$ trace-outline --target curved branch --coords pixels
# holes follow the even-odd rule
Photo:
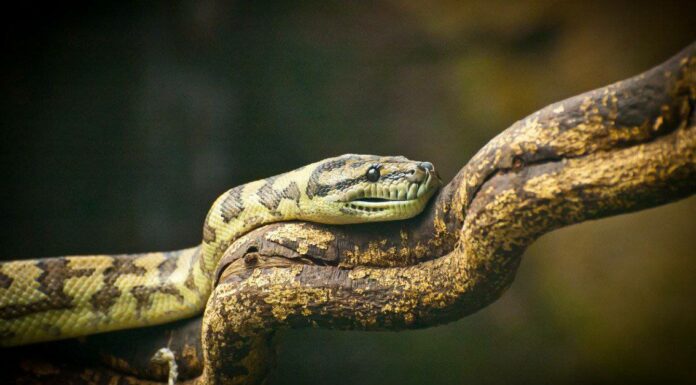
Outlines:
[[[574,223],[647,208],[690,196],[696,189],[696,44],[691,45],[669,61],[639,76],[553,104],[514,124],[482,148],[441,192],[423,215],[402,223],[340,227],[301,223],[284,223],[261,228],[240,239],[228,251],[220,272],[220,281],[209,302],[204,316],[203,335],[205,360],[204,381],[215,383],[243,381],[255,384],[263,378],[268,366],[266,339],[278,328],[311,326],[369,330],[391,330],[432,326],[458,319],[491,303],[511,284],[524,249],[542,234]]]

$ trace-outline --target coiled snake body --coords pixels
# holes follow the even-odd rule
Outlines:
[[[238,186],[221,195],[212,206],[204,222],[202,243],[198,246],[178,251],[115,255],[70,256],[0,263],[0,346],[11,346],[67,338],[115,330],[155,325],[191,316],[201,312],[211,292],[216,265],[229,245],[242,234],[267,223],[291,220],[305,220],[330,224],[344,224],[405,219],[420,213],[440,183],[431,163],[408,160],[403,157],[385,157],[349,154],[317,162],[284,174]]]

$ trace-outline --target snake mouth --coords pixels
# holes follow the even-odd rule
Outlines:
[[[372,213],[388,211],[402,212],[411,211],[412,208],[422,208],[439,185],[439,178],[434,174],[428,174],[423,182],[409,182],[407,179],[402,182],[392,183],[387,185],[379,184],[373,184],[351,192],[345,205],[346,208],[357,213]]]

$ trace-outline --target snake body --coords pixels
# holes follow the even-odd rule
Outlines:
[[[323,160],[277,176],[252,182],[230,189],[214,202],[204,222],[202,243],[195,247],[175,251],[117,255],[69,256],[6,262],[0,263],[0,346],[11,346],[80,336],[122,329],[150,326],[188,317],[202,312],[212,289],[216,265],[230,244],[244,233],[268,223],[292,220],[304,220],[329,224],[344,224],[404,219],[420,213],[440,183],[431,163],[408,160],[403,157],[387,157],[348,154]]]

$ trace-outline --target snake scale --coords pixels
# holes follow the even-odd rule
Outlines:
[[[234,240],[253,229],[272,222],[302,220],[328,224],[346,224],[407,219],[420,213],[441,183],[431,163],[408,160],[402,156],[392,157],[349,154],[323,160],[283,174],[232,188],[216,199],[204,221],[202,243],[198,246],[177,251],[114,255],[69,256],[5,262],[0,263],[0,346],[13,346],[75,337],[116,330],[143,327],[174,321],[201,313],[211,292],[217,263]]]

